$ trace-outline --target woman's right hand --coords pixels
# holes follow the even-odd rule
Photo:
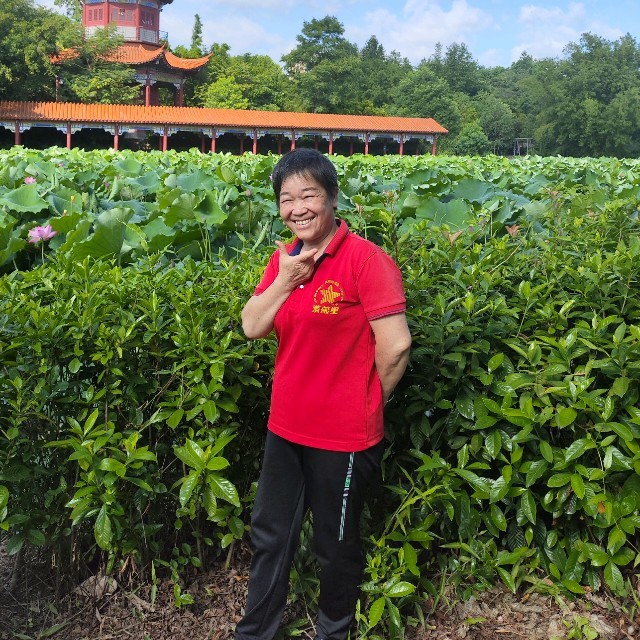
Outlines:
[[[291,291],[311,278],[315,265],[315,257],[317,253],[317,249],[304,250],[295,256],[288,255],[285,244],[280,241],[276,241],[275,243],[279,250],[279,271],[276,279],[282,286]]]

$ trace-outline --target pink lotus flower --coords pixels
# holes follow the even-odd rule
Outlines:
[[[58,232],[53,230],[50,224],[48,224],[44,226],[37,226],[32,229],[28,231],[28,242],[31,243],[36,244],[42,241],[46,241],[52,239]]]
[[[27,184],[31,184],[36,183],[36,178],[32,177],[33,176],[29,176],[24,179],[24,183]]]

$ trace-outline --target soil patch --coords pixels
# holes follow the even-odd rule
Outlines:
[[[231,567],[220,564],[196,575],[181,588],[193,597],[194,603],[177,608],[174,604],[174,585],[168,578],[155,585],[123,585],[111,578],[94,576],[65,596],[57,599],[48,574],[32,560],[26,563],[9,593],[13,562],[0,548],[0,640],[33,640],[47,638],[58,640],[229,640],[244,606],[248,576],[248,552],[237,554]],[[601,594],[589,594],[573,601],[538,593],[515,595],[503,588],[495,587],[464,602],[456,601],[444,594],[436,611],[431,616],[432,603],[425,602],[425,624],[406,628],[406,640],[544,640],[559,639],[640,640],[640,619],[631,619],[619,602]],[[301,600],[288,607],[284,624],[296,622],[295,631],[283,632],[279,640],[295,637],[307,640],[314,637],[313,618]]]

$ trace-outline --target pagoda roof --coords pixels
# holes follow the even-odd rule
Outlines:
[[[137,43],[123,43],[112,53],[106,56],[104,60],[135,66],[153,63],[162,65],[172,70],[195,72],[205,66],[211,57],[211,53],[199,58],[181,58],[166,49],[166,43],[160,45]],[[77,57],[77,52],[72,49],[65,49],[50,58],[53,64],[59,64]]]
[[[68,103],[62,102],[38,102],[0,101],[0,122],[13,121],[27,122],[103,124],[166,125],[172,126],[207,127],[226,129],[253,129],[274,131],[322,132],[338,132],[431,135],[449,132],[432,118],[416,118],[400,117],[263,111],[184,107]]]
[[[123,63],[131,65],[138,65],[147,64],[153,62],[160,62],[166,64],[169,68],[184,71],[195,71],[203,67],[209,60],[212,54],[197,58],[183,58],[179,57],[167,50],[165,44],[158,45],[137,43],[125,43],[117,47],[119,48],[106,58],[111,61]]]

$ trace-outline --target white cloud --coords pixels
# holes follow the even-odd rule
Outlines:
[[[395,50],[407,57],[415,64],[433,54],[436,43],[441,43],[445,48],[454,42],[469,43],[476,33],[493,27],[494,23],[489,14],[464,0],[454,0],[449,10],[444,9],[441,2],[418,0],[406,0],[401,16],[386,9],[380,9],[368,12],[362,17],[361,24],[345,26],[346,36],[362,45],[370,35],[375,35],[387,51]]]
[[[519,37],[519,42],[511,48],[512,61],[517,60],[524,51],[535,58],[560,57],[568,43],[577,41],[588,26],[588,16],[583,3],[570,3],[565,10],[558,6],[549,7],[529,4],[521,7],[518,20],[522,27]]]
[[[570,3],[566,11],[557,6],[550,7],[546,7],[535,5],[523,5],[520,9],[519,21],[526,24],[530,24],[534,28],[538,28],[559,23],[573,23],[578,24],[585,21],[586,17],[585,5],[581,3]]]
[[[489,67],[504,66],[504,53],[501,49],[492,48],[481,52],[477,57],[477,62],[482,66]]]
[[[244,17],[236,15],[220,15],[214,18],[203,19],[203,41],[206,47],[214,42],[224,42],[229,45],[231,55],[241,55],[247,53],[269,55],[274,61],[278,62],[286,43],[280,33],[270,31],[261,23],[248,17]],[[187,38],[182,37],[183,41],[190,42],[192,25],[188,30]],[[172,42],[177,41],[181,38],[174,37],[172,29],[168,33]]]

